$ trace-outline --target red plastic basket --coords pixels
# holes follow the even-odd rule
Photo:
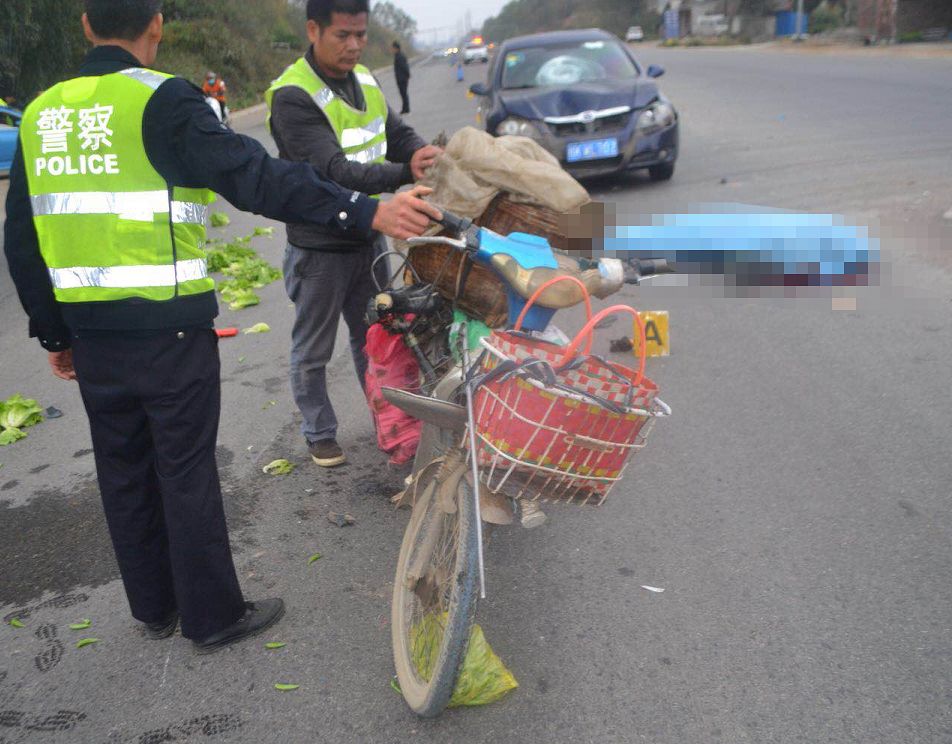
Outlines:
[[[563,347],[520,334],[521,322],[528,308],[547,286],[557,281],[572,280],[585,287],[574,277],[559,277],[543,284],[528,302],[513,331],[496,331],[482,341],[486,351],[481,358],[481,370],[487,376],[474,393],[474,414],[479,445],[478,458],[488,485],[495,491],[503,490],[517,497],[550,501],[602,504],[636,450],[643,447],[654,419],[671,411],[657,396],[657,386],[644,375],[644,325],[634,308],[615,304],[593,316],[587,300],[588,321],[568,346]],[[634,315],[642,337],[637,370],[590,355],[593,327],[606,316],[622,312]],[[499,375],[499,365],[506,363],[516,369]],[[584,343],[585,353],[577,358],[578,350]]]

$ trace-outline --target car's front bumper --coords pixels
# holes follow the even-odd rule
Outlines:
[[[593,134],[578,134],[563,136],[558,136],[548,131],[543,134],[540,143],[547,150],[558,159],[563,168],[576,178],[583,178],[604,175],[645,168],[666,163],[672,163],[677,159],[679,146],[679,123],[676,121],[668,127],[649,134],[639,134],[633,126],[616,132],[608,132]],[[565,160],[568,144],[590,140],[603,139],[611,136],[617,137],[619,145],[619,155],[611,158],[570,163]]]

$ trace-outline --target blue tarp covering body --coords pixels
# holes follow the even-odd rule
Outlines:
[[[871,270],[879,261],[878,243],[868,237],[866,228],[846,225],[840,216],[828,214],[765,213],[656,214],[651,225],[615,227],[609,232],[604,245],[606,252],[645,258],[665,258],[675,263],[680,273],[725,274],[747,279],[746,283],[829,286],[865,284]]]

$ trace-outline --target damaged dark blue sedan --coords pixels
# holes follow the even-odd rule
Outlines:
[[[613,35],[598,29],[537,34],[509,39],[500,46],[492,64],[486,84],[472,84],[470,91],[481,98],[479,110],[487,131],[494,135],[520,135],[532,138],[554,155],[571,175],[582,178],[646,168],[653,181],[672,178],[678,153],[678,115],[672,104],[661,94],[654,79],[665,71],[654,64],[643,70],[623,43]]]

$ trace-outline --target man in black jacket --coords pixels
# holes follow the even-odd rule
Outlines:
[[[411,76],[408,62],[406,57],[401,50],[401,46],[398,41],[393,41],[392,45],[392,49],[394,53],[394,73],[396,82],[402,101],[401,114],[410,114],[410,108],[408,94],[408,83]]]
[[[295,62],[274,82],[265,97],[270,106],[270,129],[282,158],[310,163],[321,175],[344,186],[372,194],[392,191],[421,178],[442,150],[424,142],[387,104],[377,82],[367,70],[358,68],[359,58],[367,40],[368,0],[309,0],[307,4],[307,30],[311,44],[304,57]],[[367,366],[365,313],[369,299],[376,293],[371,270],[372,262],[387,246],[380,236],[369,237],[340,230],[339,226],[290,223],[287,227],[288,242],[284,263],[285,286],[295,306],[296,319],[292,334],[290,376],[292,392],[303,418],[302,433],[314,463],[322,467],[335,467],[347,461],[337,439],[338,422],[327,391],[326,368],[331,359],[341,316],[348,326],[352,358],[362,387]]]
[[[172,635],[178,623],[200,652],[211,651],[265,629],[280,618],[285,608],[280,598],[246,603],[234,571],[214,454],[220,408],[219,359],[213,321],[219,309],[201,250],[204,225],[203,189],[213,189],[240,208],[280,220],[327,226],[365,236],[374,228],[398,237],[419,234],[439,212],[418,198],[423,192],[403,194],[386,205],[324,179],[310,165],[271,159],[259,143],[222,126],[193,84],[146,69],[155,61],[163,23],[160,0],[85,0],[84,31],[95,47],[86,57],[78,78],[52,87],[28,111],[11,172],[4,245],[11,275],[29,319],[30,336],[38,337],[56,377],[78,381],[88,416],[104,510],[132,614],[154,639]],[[55,164],[67,178],[50,181]],[[69,232],[82,222],[90,229]]]

